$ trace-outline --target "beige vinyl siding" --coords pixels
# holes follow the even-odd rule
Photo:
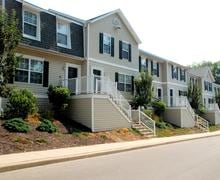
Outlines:
[[[128,121],[118,110],[112,103],[109,99],[105,98],[94,98],[94,131],[102,131],[115,129],[120,128],[130,128],[131,126],[131,125]]]
[[[115,74],[116,72],[119,73],[128,75],[136,77],[139,73],[134,71],[129,70],[118,67],[108,65],[94,62],[90,62],[89,64],[89,68],[90,70],[89,74],[92,74],[92,68],[94,68],[98,69],[103,70],[104,74],[102,75],[109,77],[114,83],[115,81]],[[132,98],[132,93],[130,92],[121,91],[122,94],[125,98],[130,99]]]
[[[207,112],[201,116],[204,116],[202,117],[209,121],[209,123],[213,125],[217,125],[220,124],[220,112],[218,111],[209,111],[211,112]]]
[[[138,49],[138,45],[131,34],[126,26],[117,14],[112,15],[95,22],[91,24],[89,24],[89,58],[93,58],[95,59],[102,60],[102,61],[116,64],[132,68],[138,69],[138,58],[139,54]],[[113,37],[114,37],[114,57],[110,57],[112,56],[108,54],[100,54],[99,51],[99,33],[106,33]],[[131,44],[132,50],[132,61],[130,62],[127,60],[123,59],[119,59],[119,40],[124,41],[125,41]],[[117,30],[114,27],[112,21],[116,18],[119,20],[121,24],[121,28]]]
[[[90,98],[82,98],[76,99],[76,98],[74,99],[70,99],[69,104],[68,111],[67,115],[69,119],[77,122],[91,129],[92,129],[92,99]]]
[[[37,107],[38,105],[39,112],[43,112],[51,110],[52,106],[49,102],[49,99],[47,98],[37,98]]]
[[[53,55],[36,51],[34,50],[27,49],[23,47],[19,47],[16,52],[23,55],[27,55],[35,57],[43,58],[44,60],[49,62],[49,86],[50,84],[55,85],[61,85],[61,81],[65,78],[65,67],[66,63],[68,63],[80,65],[82,64],[82,62],[65,57]],[[32,91],[34,94],[39,95],[46,95],[48,87],[43,87],[43,85],[41,84],[33,84],[17,82],[14,82],[13,86],[20,88],[26,88]],[[81,75],[82,74],[78,75],[81,76]]]
[[[167,108],[164,114],[164,117],[165,121],[166,121],[179,127],[184,128],[188,128],[193,127],[195,126],[195,122],[193,118],[189,112],[186,108]]]

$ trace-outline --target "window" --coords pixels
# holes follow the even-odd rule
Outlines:
[[[103,37],[103,53],[110,54],[111,54],[111,36],[107,35],[108,34],[104,34]]]
[[[131,92],[132,90],[132,77],[128,75],[120,74],[118,76],[118,90],[123,91]]]
[[[122,42],[122,57],[125,59],[129,59],[129,44],[125,42]]]
[[[186,79],[185,75],[185,71],[186,70],[180,69],[180,81],[185,81]]]
[[[153,63],[153,75],[157,75],[157,71],[158,71],[157,67],[157,63]]]
[[[187,93],[188,92],[184,91],[179,90],[179,96],[187,96]]]
[[[62,47],[71,48],[70,37],[70,29],[69,24],[64,22],[58,21],[57,22],[57,45]]]
[[[148,60],[141,58],[141,71],[142,71],[146,72],[148,69]]]
[[[31,12],[31,11],[24,10],[23,13],[23,33],[24,37],[31,38],[37,40],[41,39],[40,38],[40,29],[39,14]]]
[[[204,81],[204,87],[205,91],[210,91],[211,93],[213,89],[212,88],[212,83],[208,82],[209,81]]]
[[[178,67],[176,67],[172,66],[172,79],[177,79],[178,81]]]
[[[44,61],[35,59],[29,58],[24,58],[20,59],[17,67],[15,73],[15,81],[18,82],[32,83],[37,84],[42,84],[43,78],[43,62]]]
[[[155,76],[159,77],[159,63],[154,63],[156,62],[151,61],[151,75],[157,75]]]

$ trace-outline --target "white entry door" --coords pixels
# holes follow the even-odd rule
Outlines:
[[[78,94],[80,89],[80,79],[79,79],[81,71],[80,73],[80,67],[79,65],[71,64],[66,64],[66,78],[65,82],[66,88],[67,86],[70,90],[72,94]]]
[[[102,84],[101,80],[102,82],[103,71],[99,69],[95,68],[92,69],[93,80],[93,84],[94,88],[93,88],[95,93],[100,93],[102,89]]]

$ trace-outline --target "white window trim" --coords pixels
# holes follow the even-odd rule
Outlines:
[[[41,41],[41,33],[40,29],[41,27],[40,16],[39,12],[37,12],[28,8],[24,7],[23,8],[22,16],[23,14],[22,24],[22,31],[23,37],[34,40]],[[24,12],[26,11],[30,12],[32,13],[36,15],[37,15],[37,27],[36,25],[37,29],[37,33],[36,37],[29,35],[24,33],[24,22],[25,24],[24,19]]]
[[[31,72],[35,72],[33,71],[31,71],[31,60],[35,60],[43,62],[43,70],[44,68],[44,61],[46,61],[42,58],[33,56],[26,55],[22,55],[22,58],[27,59],[29,59],[29,68],[28,70],[19,68],[16,68],[17,70],[28,71],[28,82],[22,82],[16,81],[14,82],[19,83],[30,84],[43,85],[44,73],[43,71],[42,74],[42,82],[41,84],[37,83],[32,83],[30,82],[30,78]],[[21,54],[16,54],[17,56],[21,56]],[[35,73],[39,73],[41,72],[37,72]]]
[[[113,36],[109,35],[111,34],[103,33],[103,54],[111,55],[111,47],[112,43],[111,38]],[[104,52],[104,36],[108,36],[110,39],[110,52],[108,53]]]
[[[71,49],[71,43],[70,28],[70,23],[66,21],[56,18],[56,36],[57,46],[65,48]],[[58,31],[58,23],[61,23],[66,24],[68,29],[66,30],[68,30],[67,35],[67,45],[66,45],[59,43],[58,42],[58,35],[57,37]]]
[[[127,80],[126,76],[130,76],[132,79],[132,75],[125,74],[121,73],[118,73],[118,76],[121,75],[125,76],[124,77],[124,82],[120,82],[119,80],[119,76],[118,79],[118,83],[123,84],[124,84],[124,91],[122,92],[132,92],[132,89],[131,91],[127,91],[126,85],[131,85],[132,87],[132,80],[131,78],[131,83],[127,83],[127,81],[125,80]]]
[[[129,44],[131,43],[124,41],[122,41],[122,58],[128,60],[129,60]],[[123,43],[127,44],[128,46],[128,51],[123,49]],[[124,58],[123,55],[123,51],[127,52],[128,54],[128,58]]]

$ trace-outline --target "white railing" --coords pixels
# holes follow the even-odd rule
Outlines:
[[[110,96],[110,97],[119,107],[126,115],[130,120],[131,118],[131,107],[129,103],[123,96],[117,88],[117,83],[111,81],[109,77],[103,76],[96,76],[92,75],[94,76],[84,76],[79,78],[75,78],[67,79],[63,80],[62,85],[69,88],[72,94],[78,95],[79,94],[105,94]]]
[[[208,104],[205,108],[206,110],[211,111],[220,111],[219,107],[217,103],[212,103],[214,104]]]
[[[155,137],[156,135],[156,125],[154,120],[148,116],[143,112],[142,112],[140,107],[136,110],[132,110],[132,115],[133,113],[132,118],[133,118],[132,121],[136,123],[144,125],[144,126],[152,132]]]
[[[200,116],[198,115],[196,115],[195,119],[196,117],[196,126],[204,131],[209,132],[209,122]]]

